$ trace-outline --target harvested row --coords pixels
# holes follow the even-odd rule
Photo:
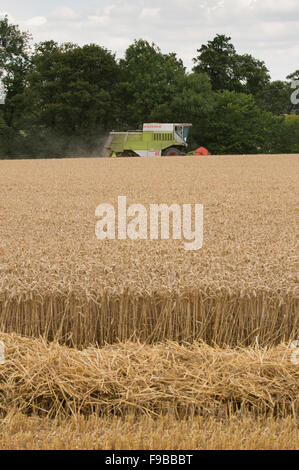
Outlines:
[[[276,417],[295,416],[299,413],[299,370],[297,365],[291,361],[292,349],[286,345],[265,349],[260,348],[228,349],[212,348],[204,344],[197,344],[181,346],[173,342],[151,346],[142,344],[130,343],[108,346],[101,349],[91,348],[81,351],[52,343],[48,345],[44,341],[20,337],[16,335],[0,334],[0,340],[5,344],[5,362],[0,367],[0,413],[5,416],[8,410],[17,409],[22,413],[53,417],[81,414],[89,416],[95,413],[101,416],[129,414],[159,416],[165,414],[180,418],[196,416],[226,418],[234,413],[250,411],[255,417],[272,416]]]
[[[255,419],[251,416],[234,416],[226,420],[218,420],[211,417],[207,418],[197,417],[185,420],[178,420],[171,416],[155,418],[140,416],[129,415],[124,418],[118,417],[105,417],[101,418],[94,416],[87,419],[79,415],[64,419],[59,418],[55,419],[41,418],[36,416],[28,417],[12,409],[5,418],[0,421],[0,449],[11,450],[147,450],[281,450],[296,450],[299,446],[299,431],[296,419],[291,417],[276,419],[272,417],[261,419]]]

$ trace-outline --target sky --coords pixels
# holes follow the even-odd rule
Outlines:
[[[136,39],[144,39],[157,44],[164,53],[176,52],[190,71],[193,65],[192,61],[201,45],[214,38],[216,34],[224,34],[232,38],[232,42],[239,54],[248,53],[265,62],[273,80],[284,80],[286,76],[299,68],[299,0],[110,0],[52,0],[48,3],[37,0],[0,0],[0,16],[7,14],[12,22],[19,25],[21,29],[30,31],[36,42],[53,39],[58,42],[74,42],[81,45],[88,43],[96,43],[116,53],[118,57],[122,57],[127,47]]]

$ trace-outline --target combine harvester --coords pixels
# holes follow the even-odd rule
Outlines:
[[[111,132],[104,147],[103,157],[148,157],[174,156],[187,155],[185,151],[188,145],[187,140],[192,124],[177,124],[147,123],[143,125],[143,130],[138,131],[118,132]],[[203,146],[195,151],[187,154],[190,155],[211,155]]]

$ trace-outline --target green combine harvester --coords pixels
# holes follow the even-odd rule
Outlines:
[[[192,124],[173,124],[151,123],[147,123],[143,125],[143,130],[138,131],[118,132],[111,132],[105,144],[103,157],[128,157],[133,156],[148,157],[177,156],[186,154],[187,142],[188,137]]]

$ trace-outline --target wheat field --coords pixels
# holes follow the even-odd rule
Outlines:
[[[296,268],[296,199],[298,156],[232,156],[234,157],[142,159],[84,159],[72,160],[0,161],[1,174],[0,283],[0,330],[61,341],[71,346],[81,347],[132,340],[155,343],[166,339],[176,341],[203,341],[221,346],[245,345],[277,343],[294,339],[298,331],[298,276]],[[99,242],[95,235],[95,208],[102,203],[117,204],[118,195],[127,196],[128,204],[141,203],[146,206],[152,203],[204,204],[204,245],[201,251],[186,252],[181,240],[142,241],[120,240]]]
[[[195,449],[289,449],[298,447],[298,407],[299,385],[298,365],[291,362],[291,342],[299,339],[296,176],[299,155],[195,157],[152,159],[91,159],[0,161],[0,339],[5,347],[5,362],[0,367],[0,448],[22,448],[185,449],[190,446]],[[95,235],[95,210],[99,204],[108,203],[116,206],[118,196],[127,196],[127,204],[204,204],[204,243],[201,251],[186,251],[182,240],[133,241],[129,240],[99,241]]]

